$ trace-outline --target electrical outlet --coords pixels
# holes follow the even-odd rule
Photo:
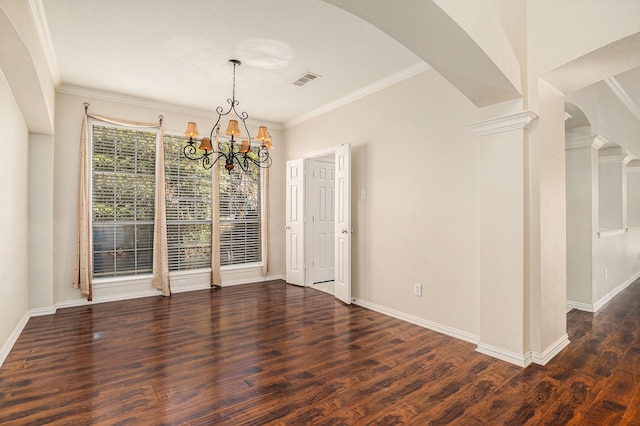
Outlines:
[[[187,284],[187,280],[183,279],[182,280],[178,280],[177,282],[177,286],[186,286]]]
[[[606,267],[604,270],[604,278],[607,279],[608,277],[608,271]]]
[[[422,296],[422,284],[416,283],[414,285],[414,295],[420,297]]]

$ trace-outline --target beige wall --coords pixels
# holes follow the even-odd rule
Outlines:
[[[0,146],[0,206],[0,269],[2,276],[0,283],[0,353],[0,365],[4,359],[5,352],[13,342],[14,332],[29,310],[29,299],[28,276],[29,258],[27,249],[28,235],[28,190],[29,148],[28,129],[4,75],[0,69],[0,127],[3,133],[3,142]]]
[[[71,287],[74,262],[74,239],[76,231],[76,202],[77,196],[80,131],[84,109],[82,104],[86,101],[90,103],[89,111],[97,114],[136,121],[155,122],[160,114],[164,115],[164,128],[166,133],[173,132],[183,133],[188,121],[197,121],[202,132],[213,124],[212,118],[173,112],[167,107],[136,106],[142,102],[128,98],[124,104],[113,100],[103,100],[90,97],[59,93],[56,100],[54,187],[53,221],[54,231],[54,277],[53,281],[55,303],[59,306],[73,303],[81,298],[79,291]],[[280,131],[271,125],[270,132],[273,136],[275,148],[272,152],[275,166],[270,169],[271,188],[270,233],[272,237],[270,244],[270,276],[281,277],[284,273],[284,255],[282,236],[280,230],[284,229],[283,218],[284,192],[279,190],[284,186],[283,145],[283,137]],[[116,285],[94,286],[94,299],[113,299],[130,296],[154,294],[150,280],[133,279],[128,281],[121,281]],[[249,271],[236,270],[223,273],[223,284],[262,280],[261,270],[256,269]],[[187,288],[199,288],[208,283],[208,274],[179,277],[187,280]],[[177,287],[174,279],[173,284],[173,291],[184,290]],[[257,127],[249,126],[250,132],[257,133]]]
[[[479,331],[478,319],[479,277],[479,148],[477,139],[466,125],[478,120],[478,110],[433,69],[316,118],[286,130],[286,159],[300,158],[308,153],[342,143],[350,143],[352,147],[352,214],[354,237],[352,248],[353,258],[353,297],[390,309],[476,335]],[[423,283],[423,297],[413,296],[413,283]],[[361,190],[366,190],[366,200],[360,200]]]

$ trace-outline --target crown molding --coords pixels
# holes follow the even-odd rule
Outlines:
[[[620,84],[614,77],[609,77],[604,80],[607,85],[610,89],[616,96],[635,117],[640,122],[640,109],[636,103],[632,99]]]
[[[524,111],[499,117],[494,118],[467,125],[474,131],[481,136],[483,136],[515,130],[529,130],[536,122],[539,116],[538,114],[530,110],[526,110]]]
[[[29,4],[34,17],[34,21],[48,67],[55,87],[60,86],[62,82],[60,73],[59,66],[51,38],[51,36],[47,22],[42,0],[30,0]]]
[[[428,70],[432,68],[426,62],[420,62],[413,65],[358,90],[350,94],[315,109],[303,114],[284,123],[284,128],[287,129],[319,116],[381,90],[385,88],[403,81]]]
[[[181,106],[164,102],[138,97],[94,89],[78,86],[63,84],[57,90],[58,93],[71,95],[81,97],[87,97],[103,101],[117,103],[144,108],[153,109],[166,113],[169,112],[193,116],[204,117],[215,117],[215,111],[205,110]],[[254,118],[248,118],[247,123],[255,126],[262,125],[267,125],[270,129],[279,131],[283,130],[282,124]]]

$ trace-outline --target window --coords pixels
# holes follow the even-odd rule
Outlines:
[[[93,274],[94,278],[147,274],[152,273],[155,185],[155,157],[156,131],[136,130],[112,126],[92,125],[92,176]],[[170,272],[209,268],[211,264],[211,217],[212,211],[211,170],[205,170],[200,162],[186,159],[183,154],[184,137],[164,135],[168,251]],[[224,161],[214,167],[220,177],[220,251],[221,266],[259,263],[261,259],[261,187],[260,170],[256,167],[245,173],[237,166],[230,175],[224,167]]]
[[[92,202],[93,240],[93,277],[112,277],[152,273],[152,266],[155,176],[155,154],[156,132],[135,130],[117,127],[92,125]]]
[[[221,266],[254,263],[261,261],[261,188],[260,169],[254,166],[247,172],[243,172],[238,166],[229,174],[221,163],[219,168],[220,178],[220,246]]]
[[[211,267],[211,217],[212,211],[211,170],[205,170],[200,162],[188,160],[183,154],[184,138],[165,134],[164,139],[165,156],[167,232],[170,271],[176,271]]]

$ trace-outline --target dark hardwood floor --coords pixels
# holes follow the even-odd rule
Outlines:
[[[523,369],[474,352],[476,346],[357,306],[345,306],[323,292],[291,286],[280,281],[179,294],[59,310],[55,315],[31,318],[0,371],[0,425],[181,424],[208,425],[309,425],[411,424],[510,425],[537,424],[564,425],[640,424],[640,282],[636,282],[596,314],[573,311],[568,314],[570,345],[545,367],[534,365]]]

